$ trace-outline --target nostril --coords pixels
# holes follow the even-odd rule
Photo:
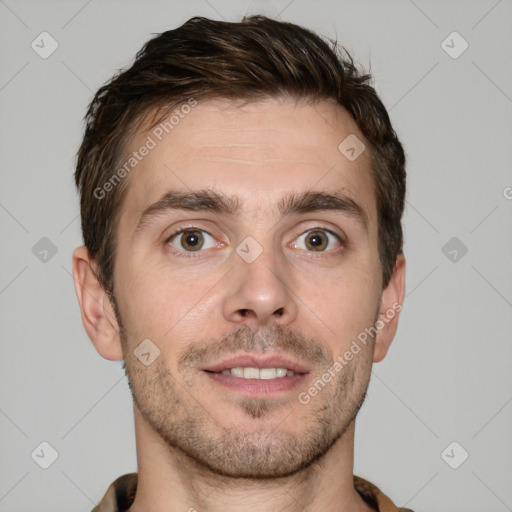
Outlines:
[[[273,312],[279,316],[282,316],[284,312],[284,308],[282,307],[278,309],[275,312]]]

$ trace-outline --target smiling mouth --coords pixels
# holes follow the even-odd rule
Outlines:
[[[243,367],[238,367],[217,372],[204,370],[204,374],[210,380],[224,388],[243,395],[252,397],[267,398],[281,396],[290,392],[299,386],[303,385],[308,374],[306,373],[295,373],[284,368],[265,368]],[[234,376],[233,369],[236,372],[242,370],[244,375],[242,376]],[[280,370],[280,377],[277,376],[277,370]]]
[[[202,368],[203,374],[212,381],[226,389],[248,396],[257,397],[268,397],[282,395],[303,384],[310,372],[310,367],[294,358],[279,354],[253,354],[241,353]]]
[[[225,375],[231,375],[235,377],[246,379],[268,380],[279,379],[285,377],[293,377],[296,373],[292,370],[285,368],[278,368],[270,367],[266,368],[246,367],[236,367],[229,369],[225,369],[219,372],[215,372],[207,370],[209,373],[213,373]]]

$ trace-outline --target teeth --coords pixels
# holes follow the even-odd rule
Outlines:
[[[256,379],[260,378],[260,370],[257,368],[253,368],[249,367],[243,369],[243,377],[246,379]]]
[[[239,368],[234,368],[230,371],[233,376],[240,377],[244,378],[244,370],[245,369],[237,367]]]
[[[277,370],[274,368],[265,368],[259,370],[259,378],[262,379],[273,379],[277,377]],[[244,372],[244,377],[245,375],[245,370]]]
[[[226,375],[230,374],[237,377],[248,379],[255,379],[266,380],[284,377],[287,376],[291,377],[295,375],[294,372],[285,368],[257,368],[247,367],[243,368],[238,366],[237,368],[227,369],[222,371],[222,374]]]

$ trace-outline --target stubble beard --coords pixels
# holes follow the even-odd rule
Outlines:
[[[306,405],[301,405],[293,394],[294,403],[287,406],[268,398],[239,398],[236,403],[252,426],[244,431],[238,426],[221,424],[212,405],[203,403],[194,391],[193,380],[172,375],[160,356],[149,366],[144,366],[133,355],[133,347],[118,317],[125,358],[124,366],[134,403],[151,429],[159,435],[172,453],[179,452],[194,465],[208,470],[215,475],[234,478],[257,479],[273,479],[291,476],[309,467],[324,456],[343,435],[354,421],[365,399],[371,370],[371,345],[348,364]],[[230,340],[249,350],[270,340],[278,347],[291,346],[297,334],[279,325],[266,331],[265,338],[254,338],[253,332],[250,342],[244,343],[248,330],[244,328],[231,335]],[[327,358],[325,352],[317,351],[316,376],[313,383],[333,365],[332,358]],[[294,424],[293,411],[303,413],[302,407],[308,407],[305,423],[297,434],[285,428]],[[276,416],[280,420],[272,431],[266,428],[266,420],[276,421]],[[320,343],[297,338],[299,346]],[[201,344],[202,349],[213,343]],[[286,339],[284,343],[275,341]]]

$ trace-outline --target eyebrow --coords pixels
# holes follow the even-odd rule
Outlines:
[[[173,211],[201,211],[230,216],[237,216],[241,210],[243,200],[236,196],[229,196],[221,192],[208,189],[190,190],[192,191],[169,190],[164,193],[160,199],[144,210],[140,216],[134,233],[134,237],[157,218]],[[369,224],[368,215],[362,206],[340,191],[328,192],[317,192],[307,191],[302,193],[294,192],[288,193],[278,202],[278,209],[281,216],[319,211],[334,211],[343,213],[352,218],[367,232]]]

